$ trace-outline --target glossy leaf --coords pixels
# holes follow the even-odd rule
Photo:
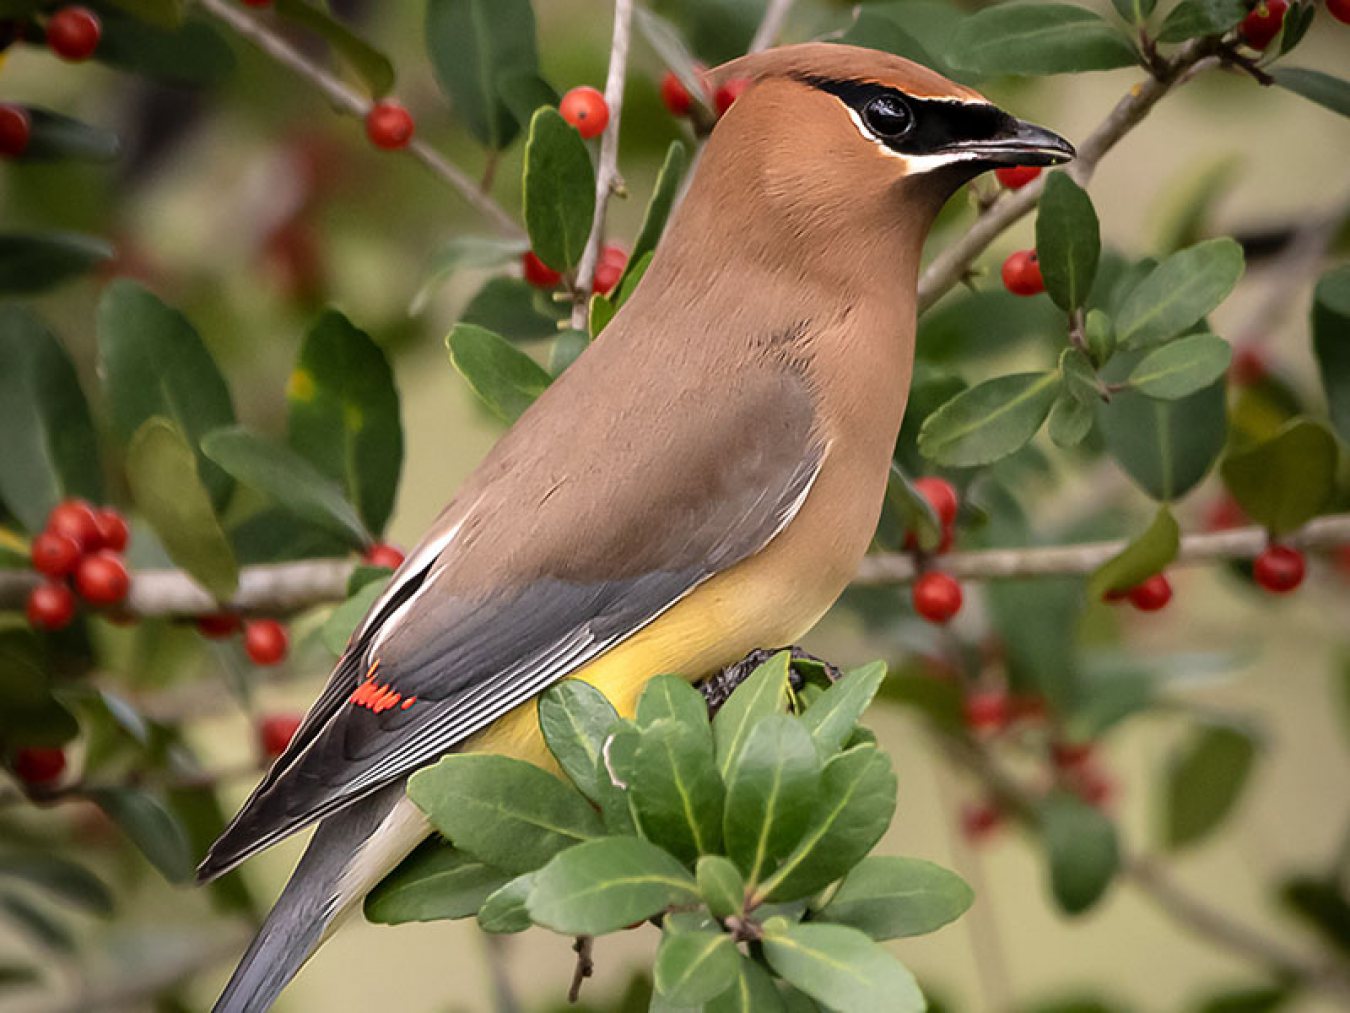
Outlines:
[[[552,686],[538,700],[538,721],[547,746],[563,771],[586,797],[597,803],[601,798],[598,770],[605,738],[618,718],[617,712],[601,691],[580,679],[569,679]]]
[[[1047,293],[1062,310],[1073,311],[1082,307],[1093,284],[1100,254],[1099,224],[1091,199],[1065,172],[1053,172],[1047,179],[1038,209],[1035,228],[1036,250]]]
[[[99,11],[102,32],[95,58],[99,61],[126,71],[178,85],[202,87],[214,84],[228,76],[235,66],[233,51],[223,35],[211,24],[198,18],[189,18],[176,28],[164,28],[104,8]]]
[[[1113,0],[1113,6],[1122,19],[1137,26],[1142,26],[1153,12],[1156,6],[1156,0]]]
[[[609,837],[589,842],[560,852],[537,873],[526,905],[533,921],[561,933],[598,935],[614,931],[656,915],[671,906],[697,903],[698,895],[693,878],[671,854],[647,841],[633,837]]]
[[[944,536],[940,519],[929,500],[920,493],[902,467],[892,460],[883,509],[884,515],[892,513],[907,536],[912,536],[921,548],[927,551],[935,551],[940,545]]]
[[[1124,299],[1115,318],[1117,336],[1123,347],[1143,347],[1159,343],[1189,329],[1225,300],[1243,274],[1242,248],[1231,238],[1223,237],[1202,242],[1170,255],[1154,268]]]
[[[1091,362],[1084,352],[1074,347],[1066,347],[1060,355],[1059,369],[1065,392],[1085,406],[1094,406],[1103,400],[1102,384]]]
[[[741,956],[738,961],[737,976],[731,987],[705,1004],[702,1013],[787,1013],[787,1007],[771,975],[757,962]]]
[[[1175,559],[1180,547],[1180,528],[1167,506],[1161,506],[1150,525],[1141,535],[1128,543],[1122,551],[1101,565],[1091,576],[1087,592],[1089,599],[1095,600],[1108,592],[1121,592],[1129,590],[1163,569]]]
[[[967,467],[989,464],[1013,453],[1030,441],[1045,420],[1056,396],[1059,379],[1057,372],[1011,374],[986,381],[954,397],[926,419],[919,434],[919,450],[927,457],[944,466]]]
[[[1248,8],[1244,0],[1182,0],[1166,17],[1158,33],[1158,40],[1165,43],[1181,42],[1194,37],[1209,35],[1220,35],[1237,25],[1246,15]]]
[[[1117,342],[1112,320],[1104,311],[1095,308],[1089,310],[1085,318],[1084,333],[1088,353],[1097,366],[1103,366],[1115,353]]]
[[[304,0],[274,0],[274,9],[281,18],[294,23],[322,38],[333,50],[360,78],[369,94],[376,99],[387,94],[393,86],[395,77],[394,67],[388,57],[364,40],[327,11]]]
[[[71,232],[47,232],[43,233],[0,233],[0,295],[23,295],[42,291],[89,272],[114,256],[114,247],[100,239]]]
[[[485,900],[512,878],[508,875],[438,840],[432,840],[418,848],[381,881],[364,899],[364,915],[368,921],[388,924],[464,918],[476,915]]]
[[[634,762],[630,791],[643,835],[685,862],[721,849],[724,788],[715,764],[712,740],[705,723],[700,727],[684,723],[677,717],[664,717],[644,726]]]
[[[887,674],[887,668],[884,662],[877,661],[849,672],[832,685],[803,714],[801,720],[811,734],[822,757],[829,757],[838,752],[875,696]]]
[[[530,872],[567,847],[600,835],[600,819],[582,796],[551,774],[527,762],[492,754],[453,754],[411,776],[407,795],[457,848],[510,873]]]
[[[399,413],[399,398],[389,363],[380,347],[338,311],[328,310],[311,326],[287,385],[289,445],[332,482],[338,483],[347,502],[355,506],[365,526],[377,536],[384,530],[391,512],[399,482],[403,456],[403,436]]]
[[[1154,399],[1172,400],[1192,394],[1216,382],[1225,375],[1232,357],[1232,350],[1228,342],[1212,334],[1204,333],[1186,336],[1158,347],[1143,358],[1130,374],[1127,381],[1134,390]]]
[[[1331,500],[1335,491],[1339,452],[1335,438],[1324,425],[1298,417],[1287,424],[1272,438],[1226,457],[1220,469],[1224,483],[1246,515],[1278,536],[1297,529],[1321,512]]]
[[[502,276],[489,279],[477,292],[462,313],[460,323],[475,325],[498,334],[513,342],[537,341],[553,337],[559,332],[560,315],[563,311],[562,304],[553,302],[551,294],[540,291],[520,278]]]
[[[518,259],[528,248],[528,243],[519,239],[467,235],[453,237],[432,255],[425,273],[425,279],[415,295],[409,309],[410,314],[416,315],[422,312],[438,288],[460,271],[492,269],[505,265]]]
[[[727,777],[723,836],[727,853],[753,885],[771,872],[799,841],[811,822],[821,791],[821,764],[811,735],[799,720],[787,715],[773,715],[759,720],[751,729]]]
[[[145,791],[129,788],[99,788],[86,791],[86,796],[114,822],[170,883],[186,883],[192,876],[193,865],[184,830],[159,800]]]
[[[707,728],[707,704],[701,693],[683,678],[673,675],[661,675],[649,680],[644,687],[637,704],[635,720],[639,727],[644,727],[662,719],[672,719],[693,729]]]
[[[682,1006],[697,1006],[728,990],[737,979],[739,972],[740,955],[730,935],[720,930],[709,929],[679,932],[665,931],[653,965],[655,989],[670,1002]]]
[[[1086,911],[1100,899],[1114,877],[1120,862],[1119,848],[1113,824],[1105,814],[1072,795],[1058,792],[1050,796],[1039,809],[1040,824],[1049,862],[1052,894],[1062,911],[1073,916]]]
[[[447,343],[452,364],[491,411],[503,421],[513,422],[551,382],[549,374],[532,359],[492,332],[471,324],[459,324],[448,334]]]
[[[1066,449],[1079,445],[1091,430],[1095,417],[1092,409],[1065,392],[1058,396],[1053,405],[1047,423],[1047,432],[1056,446]]]
[[[182,432],[171,422],[158,417],[149,419],[133,436],[127,451],[126,476],[135,503],[156,534],[171,560],[222,603],[230,600],[238,586],[238,567],[231,546],[220,526],[204,484],[199,479],[194,455]]]
[[[585,331],[569,328],[559,333],[553,344],[549,358],[549,372],[555,378],[563,373],[586,349],[590,343],[589,335]]]
[[[765,924],[764,953],[770,966],[787,981],[830,1009],[858,1013],[883,1009],[893,1013],[922,1013],[927,1004],[911,973],[891,955],[858,930],[840,925],[816,924],[792,924],[783,919],[772,919]]]
[[[82,122],[45,108],[28,106],[26,110],[30,118],[31,132],[29,142],[21,157],[25,161],[69,159],[81,159],[98,162],[108,162],[117,158],[121,149],[120,141],[115,133]]]
[[[532,925],[526,903],[534,882],[534,873],[527,873],[511,880],[491,894],[484,900],[478,912],[477,920],[480,928],[489,933],[500,934],[518,933],[527,929]]]
[[[1278,67],[1270,70],[1275,84],[1343,116],[1350,116],[1350,81],[1311,69],[1287,67]]]
[[[630,790],[633,779],[640,736],[638,729],[631,721],[622,720],[613,725],[603,744],[596,770],[597,799],[607,833],[637,835],[637,824]]]
[[[974,902],[974,893],[962,878],[939,865],[918,859],[889,856],[873,856],[862,860],[845,877],[827,903],[815,916],[817,920],[840,923],[859,929],[876,941],[931,933],[961,916]]]
[[[753,727],[764,718],[770,715],[783,713],[786,707],[790,654],[784,651],[777,654],[761,665],[743,682],[733,692],[717,713],[712,723],[719,774],[726,780]]]
[[[1110,69],[1134,64],[1137,59],[1132,44],[1119,30],[1090,10],[1061,4],[1025,3],[986,8],[962,20],[953,36],[945,57],[952,67],[982,74],[1010,74],[1039,75]]]
[[[1350,444],[1350,264],[1326,272],[1319,280],[1314,293],[1311,325],[1314,348],[1333,426],[1343,441]]]
[[[523,210],[532,249],[543,262],[557,271],[571,271],[580,262],[591,228],[595,205],[595,177],[589,154],[577,130],[565,122],[555,109],[541,107],[532,118],[525,152]]]
[[[746,891],[744,879],[734,864],[722,855],[704,855],[698,859],[695,872],[699,892],[710,913],[716,918],[724,918],[741,913],[745,905]]]
[[[38,319],[17,305],[0,306],[0,444],[0,500],[30,533],[41,531],[52,508],[61,500],[72,495],[97,500],[103,496],[97,443],[88,407],[71,360],[57,340]]]
[[[1211,834],[1234,809],[1250,776],[1256,756],[1256,744],[1246,731],[1232,726],[1212,725],[1202,729],[1172,757],[1167,773],[1165,822],[1162,837],[1169,848],[1176,849],[1197,844]]]
[[[678,141],[672,141],[668,149],[627,264],[621,284],[647,254],[654,252],[658,242],[663,234],[689,164],[689,156],[685,145]]]

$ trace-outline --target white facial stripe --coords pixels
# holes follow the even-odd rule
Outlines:
[[[917,175],[957,163],[976,160],[980,157],[977,152],[959,151],[941,155],[908,155],[895,151],[868,129],[857,112],[849,105],[842,103],[855,126],[863,137],[875,144],[882,153],[901,162],[905,167],[905,175]]]

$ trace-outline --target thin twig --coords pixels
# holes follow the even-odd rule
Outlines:
[[[601,139],[601,147],[596,180],[596,204],[590,233],[573,284],[573,304],[571,316],[571,327],[585,330],[589,298],[604,232],[608,203],[619,181],[617,161],[623,99],[632,29],[633,0],[615,0],[611,51],[604,95],[609,111],[609,119]]]
[[[579,1000],[580,992],[583,982],[594,973],[593,950],[593,937],[588,935],[577,936],[573,945],[573,949],[577,956],[573,975],[567,997],[568,1002],[574,1004]]]
[[[368,98],[313,61],[259,18],[247,13],[231,0],[196,0],[200,7],[226,24],[268,56],[314,86],[338,109],[358,118],[364,118],[373,104]],[[414,137],[405,150],[455,189],[464,199],[505,235],[514,238],[524,236],[521,226],[467,174],[420,138]]]
[[[748,52],[753,53],[762,51],[776,44],[781,36],[783,26],[795,0],[768,0],[764,13],[750,44]]]

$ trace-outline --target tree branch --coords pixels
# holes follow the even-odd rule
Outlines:
[[[756,53],[776,45],[781,35],[783,26],[795,0],[768,0],[764,13],[748,48],[748,53]]]
[[[1218,45],[1214,39],[1195,39],[1181,46],[1170,60],[1164,63],[1157,74],[1132,87],[1097,128],[1078,147],[1078,156],[1067,170],[1079,185],[1086,185],[1103,156],[1144,118],[1163,97],[1190,77],[1192,71],[1218,61],[1213,55]],[[963,236],[936,256],[920,277],[918,293],[918,306],[920,313],[966,277],[974,260],[1004,231],[1036,207],[1047,177],[1043,175],[1021,189],[1007,192],[979,217]]]
[[[286,67],[320,91],[337,109],[360,119],[365,117],[373,104],[370,100],[304,54],[262,20],[247,13],[232,0],[196,0],[201,8],[227,25],[273,60]],[[420,138],[414,137],[405,150],[460,193],[461,197],[492,223],[500,232],[510,237],[523,237],[523,230],[513,217],[478,186],[472,178]]]

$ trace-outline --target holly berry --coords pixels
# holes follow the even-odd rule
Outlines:
[[[289,641],[288,633],[284,625],[274,619],[261,619],[248,621],[244,627],[244,648],[251,661],[258,665],[268,666],[280,663],[286,657]]]
[[[1205,515],[1205,530],[1212,532],[1227,530],[1239,527],[1246,523],[1247,519],[1239,504],[1230,496],[1225,494],[1208,509]]]
[[[995,175],[1000,184],[1008,190],[1018,190],[1040,176],[1042,169],[1038,166],[1006,166],[995,169]]]
[[[93,11],[81,6],[73,6],[60,9],[51,16],[46,25],[46,38],[49,48],[57,55],[66,61],[77,62],[88,59],[97,49],[102,33],[101,21]]]
[[[1006,693],[996,690],[986,690],[969,693],[963,701],[963,712],[966,725],[970,730],[979,733],[997,732],[1008,725],[1011,715],[1010,699]]]
[[[608,294],[615,287],[622,276],[627,264],[627,253],[620,247],[607,243],[601,250],[593,277],[593,291],[602,294]]]
[[[940,624],[948,622],[961,608],[963,597],[959,583],[950,575],[937,571],[930,571],[921,575],[912,587],[912,599],[915,610],[923,618],[931,622]]]
[[[1329,14],[1335,19],[1345,24],[1350,24],[1350,0],[1327,0],[1326,6]]]
[[[1173,592],[1170,583],[1163,574],[1155,574],[1127,592],[1128,601],[1139,611],[1150,612],[1157,611],[1163,608],[1170,602]]]
[[[1067,780],[1070,788],[1086,803],[1095,807],[1100,807],[1108,803],[1115,790],[1115,783],[1110,777],[1090,762],[1086,762],[1068,772]]]
[[[1287,0],[1258,0],[1258,4],[1243,20],[1239,26],[1239,31],[1246,44],[1257,50],[1263,50],[1268,47],[1281,30],[1288,7]]]
[[[196,621],[197,630],[207,639],[222,639],[231,635],[241,628],[242,622],[236,614],[224,612],[199,616]]]
[[[259,744],[264,754],[271,758],[279,757],[289,745],[303,720],[303,716],[298,714],[278,714],[264,717],[258,726],[258,734]]]
[[[1083,766],[1091,760],[1094,751],[1092,742],[1084,742],[1062,741],[1057,740],[1051,743],[1050,748],[1051,761],[1056,768],[1062,771],[1074,770]]]
[[[80,545],[75,540],[62,533],[48,530],[41,533],[34,539],[31,551],[31,561],[35,570],[50,578],[59,579],[72,572],[82,556]]]
[[[64,583],[48,582],[39,585],[30,592],[26,605],[26,613],[29,623],[35,628],[54,632],[69,625],[75,614],[76,603],[74,595]]]
[[[28,113],[24,108],[10,104],[2,104],[0,108],[0,156],[15,157],[22,155],[27,148],[31,137],[31,121]]]
[[[972,843],[978,843],[989,838],[1003,823],[1004,815],[1001,809],[992,802],[966,804],[962,809],[960,818],[962,833],[966,840]]]
[[[1301,584],[1306,574],[1306,561],[1304,555],[1296,549],[1287,546],[1273,545],[1263,550],[1255,559],[1253,569],[1253,578],[1259,586],[1272,593],[1281,594],[1290,592]]]
[[[914,489],[927,500],[937,515],[942,526],[947,529],[954,524],[959,506],[959,500],[955,489],[947,480],[933,476],[923,476],[913,482]]]
[[[533,251],[526,251],[522,256],[523,271],[525,280],[532,286],[543,289],[552,289],[558,285],[562,277],[561,273],[554,270],[546,265]]]
[[[384,150],[400,150],[410,143],[416,129],[413,118],[408,110],[398,102],[390,100],[384,100],[374,104],[367,113],[365,120],[365,127],[368,138],[373,145]]]
[[[1006,289],[1011,293],[1022,296],[1032,296],[1044,291],[1044,282],[1036,253],[1032,250],[1021,250],[1010,255],[1002,265],[1001,276]]]
[[[589,139],[599,136],[608,124],[610,114],[608,106],[602,93],[591,86],[579,86],[567,92],[560,102],[559,111],[563,119],[578,130],[582,138]]]
[[[1229,377],[1236,386],[1254,386],[1266,378],[1271,370],[1265,356],[1260,349],[1250,346],[1243,346],[1235,349],[1229,369]]]
[[[394,546],[386,543],[378,543],[367,550],[363,554],[363,561],[370,565],[395,570],[403,563],[405,556],[403,552]]]
[[[72,499],[64,501],[52,510],[48,517],[46,530],[65,535],[75,541],[84,553],[94,551],[102,546],[100,529],[96,514],[89,504],[81,500]]]
[[[57,747],[25,747],[16,750],[12,762],[12,769],[18,779],[29,785],[45,786],[57,781],[66,769],[66,758],[63,750]]]
[[[746,78],[734,78],[727,81],[717,88],[714,94],[714,106],[716,113],[719,118],[725,114],[742,94],[749,88],[751,81]]]
[[[112,508],[104,508],[95,511],[95,519],[99,533],[100,545],[114,552],[121,552],[126,549],[129,539],[129,528],[126,521],[119,512]]]
[[[81,597],[95,605],[114,605],[124,600],[130,588],[130,576],[120,557],[110,550],[100,550],[83,558],[77,566],[74,576],[75,587]]]

